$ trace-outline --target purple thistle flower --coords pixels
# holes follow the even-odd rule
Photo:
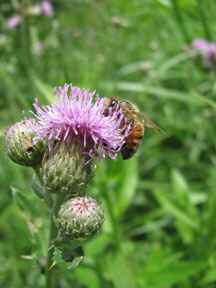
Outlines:
[[[7,20],[7,27],[11,29],[15,28],[16,27],[21,23],[22,19],[22,18],[21,16],[17,14],[18,15],[15,15],[11,17]]]
[[[194,51],[196,53],[202,56],[204,63],[207,66],[212,66],[216,58],[216,43],[212,42],[209,42],[204,39],[195,39],[192,43],[192,48]]]
[[[41,9],[42,13],[46,16],[48,16],[48,17],[53,15],[53,7],[51,1],[47,0],[43,0],[45,1],[42,1],[41,5]]]
[[[192,44],[192,47],[197,50],[201,51],[205,51],[207,48],[208,44],[206,40],[202,39],[195,39]]]
[[[105,105],[104,98],[96,97],[94,92],[90,92],[87,90],[78,88],[71,85],[66,84],[62,87],[58,87],[56,90],[57,99],[56,103],[41,107],[37,101],[34,105],[36,112],[35,116],[36,116],[38,123],[35,142],[40,139],[48,139],[49,146],[52,147],[54,142],[57,140],[71,144],[78,141],[83,146],[83,151],[91,155],[98,155],[103,158],[107,153],[111,158],[115,158],[116,154],[120,151],[125,142],[125,138],[128,136],[130,129],[129,124],[126,128],[121,126],[124,116],[120,108],[120,107],[106,115],[104,115],[104,111]]]

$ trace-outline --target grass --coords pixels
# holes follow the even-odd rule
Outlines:
[[[45,103],[52,100],[52,88],[65,82],[71,82],[79,86],[94,89],[101,95],[109,96],[114,95],[133,101],[139,105],[140,109],[166,131],[166,136],[148,130],[136,157],[127,162],[120,159],[113,161],[106,160],[98,164],[96,176],[90,188],[91,193],[102,200],[106,211],[106,220],[102,233],[84,245],[84,249],[87,256],[85,262],[75,269],[77,263],[64,263],[59,254],[54,255],[59,268],[57,275],[61,282],[59,287],[102,288],[210,288],[216,286],[216,203],[215,186],[216,180],[215,159],[215,127],[216,99],[215,70],[207,70],[193,60],[185,50],[187,43],[194,38],[214,38],[215,30],[215,4],[213,0],[200,1],[190,0],[179,1],[145,0],[115,0],[105,1],[87,0],[59,1],[55,0],[54,5],[54,16],[50,18],[41,16],[30,17],[14,30],[7,30],[5,23],[7,18],[14,13],[16,1],[2,1],[0,19],[2,30],[0,36],[1,56],[0,67],[0,132],[1,138],[0,161],[0,181],[1,185],[0,208],[0,286],[13,288],[26,287],[44,287],[45,283],[44,269],[47,240],[48,215],[44,202],[35,196],[31,188],[31,171],[13,164],[6,156],[3,146],[3,134],[6,127],[28,114],[35,96]],[[40,40],[46,45],[42,55],[36,55],[34,45]]]

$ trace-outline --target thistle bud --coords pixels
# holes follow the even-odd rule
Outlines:
[[[96,234],[100,229],[102,225],[104,220],[104,216],[103,211],[100,205],[96,201],[96,200],[90,197],[76,197],[69,200],[62,205],[59,211],[56,221],[57,227],[61,236],[68,239],[74,240],[78,239],[83,240]]]
[[[40,171],[40,177],[41,181],[47,192],[52,193],[62,193],[68,196],[79,196],[83,194],[84,189],[88,183],[91,177],[92,165],[92,158],[90,162],[88,155],[84,154],[79,143],[69,145],[65,143],[59,143],[57,146],[47,153],[42,161],[42,165]]]
[[[12,160],[18,164],[26,166],[34,166],[41,162],[42,156],[43,145],[42,141],[36,142],[38,143],[33,143],[33,139],[35,135],[33,128],[35,124],[35,119],[27,119],[13,125],[9,127],[5,134],[5,141],[7,152],[9,156]]]

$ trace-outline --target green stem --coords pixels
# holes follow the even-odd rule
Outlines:
[[[54,220],[54,218],[57,214],[59,210],[61,204],[64,198],[63,195],[58,195],[58,197],[50,197],[49,203],[51,203],[50,212],[50,219],[49,238],[47,255],[46,274],[46,288],[54,288],[57,286],[57,282],[54,276],[54,271],[56,274],[56,270],[54,269],[53,262],[53,257],[55,249],[55,247],[54,243],[57,237],[57,229]]]
[[[203,2],[205,2],[201,0],[197,0],[197,5],[200,15],[200,16],[202,23],[203,28],[205,35],[208,40],[212,40],[212,38],[210,28],[208,24],[208,20],[206,16],[204,7]]]
[[[56,232],[57,234],[56,228],[53,217],[55,215],[53,215],[54,210],[51,210],[50,215],[50,225],[48,249],[47,256],[46,275],[46,287],[49,288],[54,288],[55,286],[53,274],[54,270],[52,266],[53,262],[54,244],[54,240],[56,237]]]
[[[31,29],[31,25],[29,17],[25,16],[23,22],[21,26],[21,35],[19,35],[21,42],[21,59],[20,59],[23,70],[27,77],[29,77],[30,73],[33,69],[33,61],[31,48],[32,46],[31,39],[31,35],[30,31]],[[23,7],[28,7],[27,3],[26,5],[23,5]]]
[[[182,34],[186,42],[186,43],[190,43],[191,41],[191,40],[184,21],[182,15],[181,10],[177,2],[177,0],[173,0],[171,1],[173,8],[174,15],[176,18],[176,20],[178,24]]]
[[[120,239],[120,235],[118,227],[118,223],[116,217],[113,207],[113,206],[109,193],[104,193],[104,197],[106,202],[107,207],[111,222],[115,241],[116,247],[118,249],[120,249],[120,243],[121,243]]]

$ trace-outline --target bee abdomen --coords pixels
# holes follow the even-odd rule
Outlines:
[[[135,154],[136,150],[136,149],[130,147],[126,147],[122,149],[121,152],[123,160],[126,160],[130,158]]]

